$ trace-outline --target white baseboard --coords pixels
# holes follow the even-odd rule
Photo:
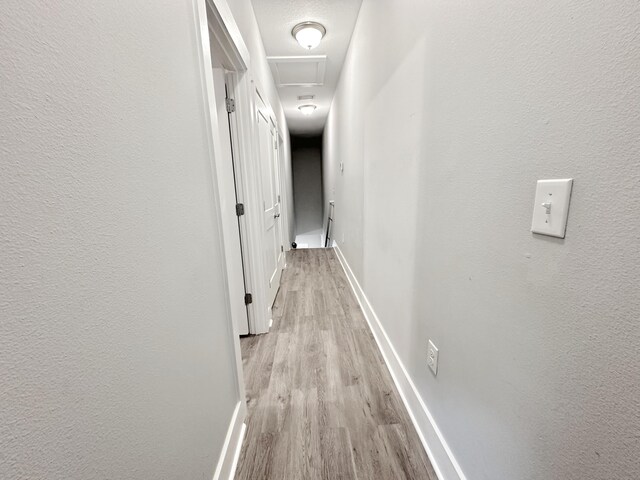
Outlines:
[[[233,480],[241,450],[243,440],[246,428],[244,421],[246,413],[246,405],[242,402],[238,402],[231,420],[225,441],[213,478],[213,480]]]
[[[442,435],[427,407],[418,392],[374,311],[339,247],[335,245],[334,249],[358,301],[396,386],[405,405],[436,473],[440,480],[466,480],[465,476]]]

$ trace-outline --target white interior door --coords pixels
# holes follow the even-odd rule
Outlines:
[[[279,287],[281,274],[284,264],[280,202],[279,162],[277,147],[277,132],[269,110],[258,93],[256,97],[257,122],[260,171],[261,175],[263,222],[264,227],[263,248],[269,293],[268,297],[269,307],[273,304]]]
[[[239,233],[239,225],[236,213],[236,182],[227,108],[226,107],[226,94],[225,73],[222,68],[213,68],[213,74],[215,99],[218,119],[218,144],[219,148],[215,155],[217,172],[219,182],[225,254],[225,258],[227,265],[227,273],[231,304],[231,313],[240,335],[249,334],[248,314],[245,302],[245,295],[244,264],[242,256],[241,239]]]

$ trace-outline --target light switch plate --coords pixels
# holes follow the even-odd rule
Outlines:
[[[562,238],[565,238],[565,234],[569,208],[573,179],[559,179],[555,180],[540,180],[537,182],[531,230],[534,233]]]
[[[435,375],[437,375],[438,361],[438,349],[430,339],[428,343],[427,359],[427,363],[430,368]]]

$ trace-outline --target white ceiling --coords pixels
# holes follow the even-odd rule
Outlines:
[[[319,57],[308,63],[291,62],[291,60],[270,61],[276,85],[307,82],[318,83],[318,79],[322,80],[323,85],[303,86],[277,86],[291,134],[320,134],[324,126],[357,17],[362,0],[251,0],[256,15],[266,52],[268,57],[288,57],[292,56]],[[291,34],[293,27],[302,21],[314,21],[322,24],[328,31],[319,46],[309,51],[300,46]],[[297,106],[312,103],[319,106],[311,116],[303,116]],[[315,99],[299,101],[297,96],[315,95]]]

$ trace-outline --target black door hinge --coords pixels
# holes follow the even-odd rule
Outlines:
[[[248,305],[252,303],[252,294],[250,293],[246,293],[245,295],[244,302],[245,300],[245,305]]]
[[[237,216],[241,216],[245,214],[244,204],[240,203],[236,204],[236,214]]]

